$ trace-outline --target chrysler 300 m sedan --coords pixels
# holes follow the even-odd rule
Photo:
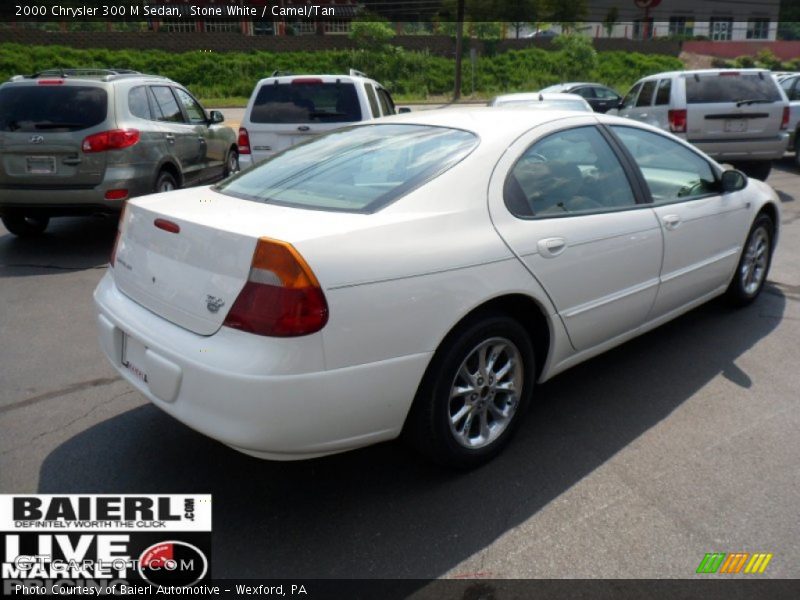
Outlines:
[[[108,272],[95,291],[101,345],[115,368],[158,407],[196,430],[247,454],[270,459],[299,459],[335,453],[402,436],[437,463],[470,468],[496,455],[513,435],[540,382],[720,295],[739,305],[754,301],[764,285],[778,232],[779,204],[771,187],[726,169],[669,133],[625,119],[596,114],[481,108],[434,111],[397,116],[337,131],[288,150],[217,185],[141,197],[127,202]]]

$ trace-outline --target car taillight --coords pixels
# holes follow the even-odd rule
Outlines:
[[[116,129],[93,134],[87,137],[83,140],[81,148],[84,153],[92,153],[126,148],[135,145],[140,139],[140,132],[135,129]]]
[[[123,207],[123,209],[120,215],[118,223],[118,227],[109,262],[112,269],[115,265],[117,249],[121,235],[121,234],[127,211],[127,202]]]
[[[783,130],[788,128],[790,120],[790,107],[786,106],[783,109],[781,128]]]
[[[229,327],[260,335],[280,337],[302,336],[316,332],[324,327],[328,319],[328,308],[326,299],[317,279],[301,255],[288,243],[268,238],[260,238],[255,250],[248,279],[225,319],[224,324]]]
[[[43,79],[38,81],[38,85],[61,85],[65,82],[64,81],[63,79]]]
[[[687,129],[687,109],[673,109],[668,111],[668,118],[670,130],[675,133],[685,133]]]
[[[246,129],[240,126],[239,130],[237,143],[239,155],[247,154],[251,154],[249,135]]]

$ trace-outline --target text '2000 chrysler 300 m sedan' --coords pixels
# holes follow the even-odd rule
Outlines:
[[[216,186],[147,196],[127,202],[109,270],[95,291],[101,344],[112,364],[157,406],[193,428],[243,452],[268,459],[303,459],[342,451],[401,436],[437,462],[458,467],[473,467],[496,455],[514,433],[537,383],[721,294],[737,305],[753,301],[764,285],[778,231],[779,204],[772,188],[719,165],[686,143],[653,127],[606,115],[482,108],[397,116],[335,132],[288,150]]]

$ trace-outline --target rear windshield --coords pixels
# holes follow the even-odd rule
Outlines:
[[[262,86],[258,93],[252,110],[251,121],[255,123],[293,124],[300,123],[330,123],[353,122],[362,120],[361,108],[354,83],[323,83],[314,81],[307,83],[299,82],[274,84],[268,83]]]
[[[464,158],[478,143],[478,138],[470,132],[442,127],[397,124],[364,126],[339,130],[287,150],[257,166],[221,183],[216,189],[226,194],[249,200],[312,209],[351,212],[373,212],[440,174]]]
[[[780,91],[769,73],[726,73],[721,74],[715,74],[695,76],[691,75],[686,75],[686,86],[687,104],[693,104],[735,102],[743,101],[772,102],[781,100]]]
[[[103,122],[107,115],[107,92],[100,87],[38,85],[34,86],[9,86],[0,88],[0,131],[18,131],[25,132],[51,130],[56,131],[77,131],[95,126]]]

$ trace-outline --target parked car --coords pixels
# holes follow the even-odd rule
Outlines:
[[[145,194],[213,182],[238,170],[238,154],[235,131],[222,124],[224,117],[217,111],[207,112],[187,89],[167,78],[121,70],[97,69],[56,69],[29,76],[16,76],[0,86],[0,215],[7,230],[18,236],[37,235],[45,230],[51,217],[100,213],[118,213],[127,199]]]
[[[336,131],[292,148],[213,187],[136,198],[127,204],[109,269],[95,291],[101,346],[114,368],[157,406],[194,429],[252,456],[280,460],[301,459],[339,452],[402,436],[434,461],[458,467],[472,467],[496,456],[518,427],[538,383],[720,295],[739,306],[756,300],[766,279],[780,221],[779,200],[770,186],[722,167],[693,146],[655,127],[605,115],[482,107],[418,112]]]
[[[787,98],[769,71],[762,69],[711,69],[660,73],[642,79],[634,85],[621,102],[617,114],[650,124],[672,132],[692,143],[718,161],[731,163],[753,177],[765,180],[771,171],[772,161],[782,157],[788,145],[789,105]]]
[[[566,110],[586,112],[592,112],[592,108],[582,97],[572,94],[535,92],[533,93],[515,93],[498,96],[492,99],[487,106],[499,107],[497,106],[508,107],[513,106],[537,109],[542,110]]]
[[[251,166],[287,148],[337,128],[358,122],[395,114],[397,110],[389,92],[384,86],[355,70],[350,70],[349,75],[283,75],[278,72],[256,84],[246,108],[239,131],[238,146],[243,166]]]
[[[606,86],[596,83],[573,82],[569,83],[563,83],[547,87],[540,91],[547,93],[564,93],[577,94],[586,100],[595,112],[604,113],[613,108],[617,108],[622,98],[617,92]]]
[[[798,139],[800,132],[800,73],[785,74],[784,76],[778,79],[780,85],[788,99],[790,108],[790,115],[787,129],[789,134],[788,150],[794,153],[795,164],[800,168],[800,147],[798,147]]]

